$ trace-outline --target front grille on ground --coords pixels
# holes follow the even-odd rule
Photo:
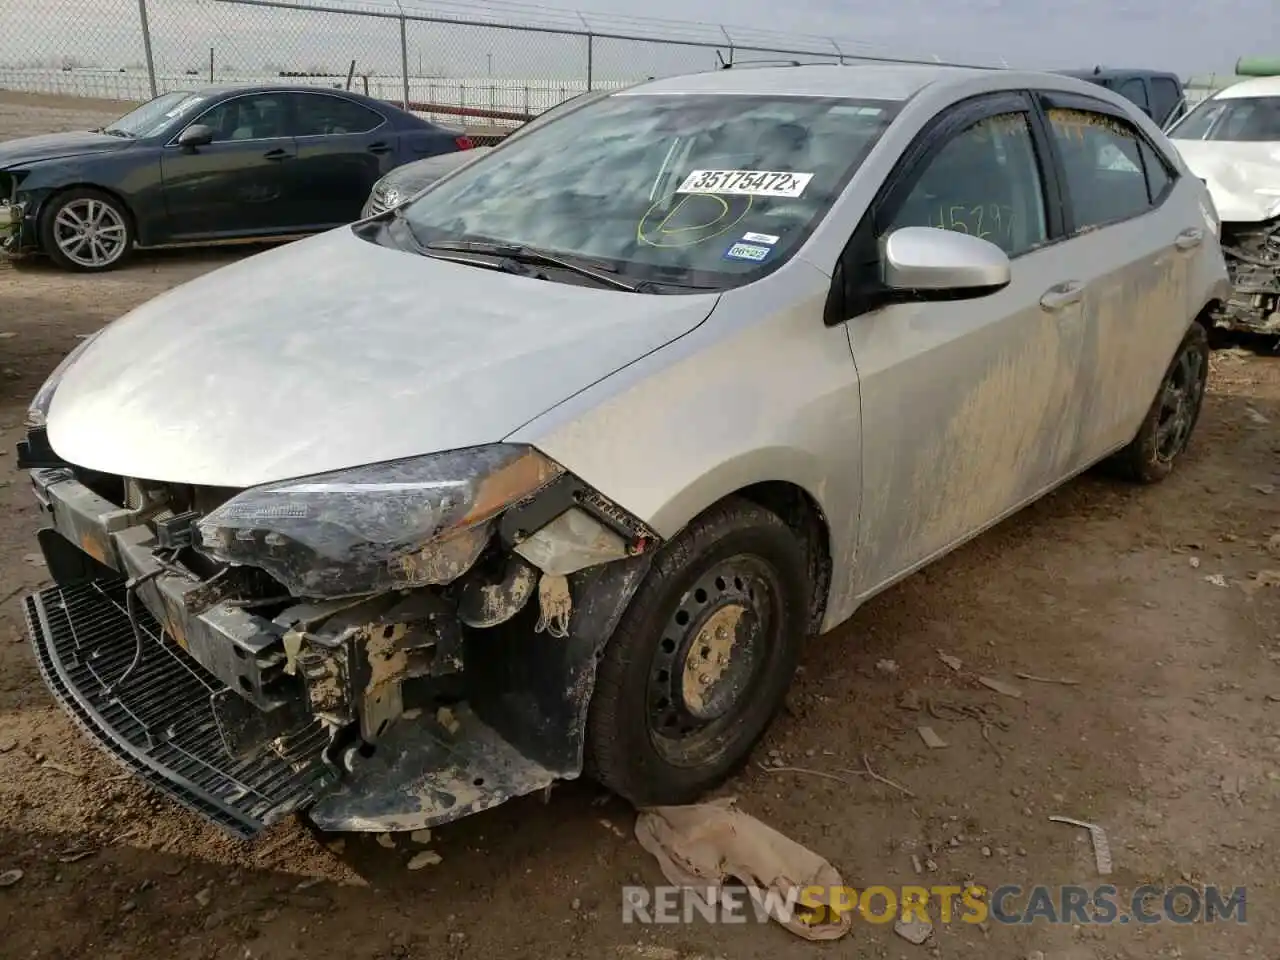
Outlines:
[[[118,762],[152,786],[236,836],[249,839],[274,820],[311,802],[333,779],[320,757],[328,738],[319,723],[310,723],[242,757],[231,756],[220,733],[211,698],[227,689],[158,628],[158,624],[141,604],[134,604],[143,638],[142,657],[126,681],[120,683],[135,655],[136,642],[127,611],[124,582],[117,579],[66,588],[54,586],[26,598],[27,625],[41,673],[59,702],[86,733]]]

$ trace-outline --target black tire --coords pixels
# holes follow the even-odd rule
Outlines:
[[[1186,449],[1200,415],[1209,367],[1209,335],[1202,324],[1195,322],[1190,327],[1168,368],[1141,428],[1131,443],[1112,458],[1113,471],[1126,480],[1143,484],[1152,484],[1162,481],[1172,472],[1176,461]]]
[[[604,651],[587,721],[586,771],[607,788],[638,806],[688,803],[720,784],[743,764],[781,706],[793,675],[808,622],[807,552],[797,535],[775,514],[745,499],[731,498],[710,509],[662,549]],[[719,651],[707,646],[721,637]]]
[[[40,218],[39,231],[40,248],[61,268],[78,272],[102,272],[117,268],[131,256],[135,239],[134,223],[130,212],[120,200],[100,190],[82,186],[54,196],[48,203]],[[77,255],[76,249],[68,248],[64,243],[73,228],[68,225],[72,218],[84,220],[87,212],[99,213],[101,226],[91,233]]]

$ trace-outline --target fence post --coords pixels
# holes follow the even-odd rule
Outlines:
[[[588,33],[586,38],[587,40],[587,74],[586,79],[588,92],[593,91],[593,67],[594,45],[594,34]]]
[[[138,0],[140,22],[151,97],[155,98],[158,94],[157,80],[154,63],[146,0]]]
[[[407,30],[407,19],[402,15],[399,20],[402,76],[402,107],[407,110],[410,99],[410,91],[408,61]]]

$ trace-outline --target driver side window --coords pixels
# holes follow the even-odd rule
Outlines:
[[[988,240],[1001,248],[1011,258],[1028,251],[1045,242],[1048,236],[1043,190],[1027,114],[1016,112],[986,117],[957,134],[931,158],[883,233],[907,226],[933,227],[967,233]]]
[[[285,126],[285,107],[283,98],[276,94],[258,94],[232,97],[214,106],[195,119],[193,123],[209,126],[214,132],[213,142],[272,139],[288,136]]]

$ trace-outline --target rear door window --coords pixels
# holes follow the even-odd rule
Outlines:
[[[326,136],[367,133],[381,125],[385,120],[380,114],[360,104],[338,97],[321,94],[295,94],[295,136]]]
[[[1174,182],[1175,175],[1167,161],[1152,147],[1144,141],[1140,141],[1140,148],[1147,179],[1149,196],[1153,204],[1158,204],[1164,197]]]
[[[1141,149],[1142,138],[1132,126],[1119,118],[1086,110],[1051,108],[1048,113],[1051,131],[1064,167],[1068,199],[1077,231],[1133,218],[1151,210],[1151,202]]]

